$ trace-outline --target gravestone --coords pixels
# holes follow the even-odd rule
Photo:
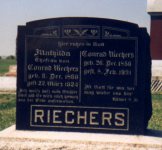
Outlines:
[[[149,36],[145,28],[140,28],[135,24],[117,20],[93,18],[55,18],[29,22],[24,26],[18,26],[17,45],[17,105],[16,128],[20,130],[74,131],[85,132],[119,133],[122,134],[144,134],[146,130],[148,122],[151,116],[152,109],[151,104],[150,86],[151,70],[149,42]]]
[[[15,65],[11,65],[9,66],[9,70],[6,74],[5,72],[5,76],[16,76],[16,71],[17,73],[16,69],[17,71],[17,66]]]

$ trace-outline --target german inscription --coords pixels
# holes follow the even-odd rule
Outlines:
[[[103,21],[108,23],[112,21],[103,19],[98,25],[93,18],[90,23],[86,18],[73,18],[76,22],[85,20],[83,24],[73,22],[71,18],[65,18],[63,19],[56,19],[37,21],[28,23],[25,27],[19,27],[17,47],[18,55],[18,76],[17,99],[17,129],[46,130],[56,130],[94,132],[113,132],[129,134],[137,134],[144,133],[148,119],[145,119],[144,112],[139,113],[139,108],[144,107],[145,99],[141,93],[145,88],[141,89],[143,73],[139,73],[141,68],[149,68],[148,64],[144,61],[142,67],[141,55],[145,54],[140,50],[147,45],[147,39],[144,39],[145,45],[142,45],[139,29],[135,24],[127,23],[134,29],[120,28],[117,26],[124,23],[116,20],[116,26],[109,26],[101,25]],[[145,53],[149,56],[148,48]],[[40,26],[40,22],[44,23],[44,26]],[[134,30],[139,32],[136,36]],[[72,21],[71,24],[66,20]],[[21,111],[24,111],[23,117]],[[24,124],[19,122],[23,120]],[[50,22],[54,22],[52,26]],[[149,104],[145,107],[149,108]],[[23,59],[20,59],[20,54]],[[149,79],[149,75],[146,79]]]

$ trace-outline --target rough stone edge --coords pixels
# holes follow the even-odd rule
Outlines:
[[[130,148],[134,150],[143,149],[149,149],[162,150],[162,131],[155,133],[152,129],[149,134],[155,134],[155,135],[159,133],[158,137],[148,136],[136,136],[122,135],[102,134],[92,134],[86,133],[85,135],[90,138],[81,140],[75,139],[69,139],[69,140],[62,137],[62,139],[56,138],[50,139],[50,138],[53,133],[56,134],[60,134],[64,135],[67,133],[63,132],[50,132],[50,137],[39,138],[27,137],[23,136],[21,137],[15,136],[15,137],[10,134],[18,132],[19,134],[26,133],[30,133],[29,135],[33,132],[31,131],[15,131],[15,126],[12,126],[0,132],[0,150],[7,150],[11,149],[14,150],[19,149],[19,150],[23,149],[32,150],[37,150],[35,149],[44,150],[72,150],[72,149],[89,150],[93,149],[98,150],[113,149],[111,150],[120,149],[130,149]],[[109,139],[102,141],[96,138],[101,136],[106,137],[118,137],[127,138],[129,137],[136,140],[137,143],[133,142],[134,141],[129,142],[117,141],[112,141]],[[147,143],[143,143],[144,141],[140,143],[137,142],[138,140],[142,140],[144,139],[154,139],[153,142]],[[78,136],[83,134],[85,133],[70,133],[73,135],[78,135]],[[41,131],[40,133],[44,134],[48,132],[43,132]],[[39,132],[35,131],[37,132],[34,131],[35,135]],[[95,140],[91,137],[96,136]],[[156,140],[159,142],[154,143],[152,143],[156,141]],[[141,139],[139,138],[142,137]]]
[[[161,146],[151,145],[144,145],[132,144],[114,143],[101,143],[95,142],[97,143],[91,142],[83,142],[65,141],[30,141],[26,140],[22,141],[12,140],[7,140],[7,141],[3,139],[2,142],[0,138],[0,150],[110,150],[108,149],[115,150],[119,150],[117,149],[124,150],[145,150],[162,150],[162,148]]]

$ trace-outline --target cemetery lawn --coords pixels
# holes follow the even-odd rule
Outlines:
[[[16,63],[16,59],[0,59],[0,76],[1,76],[8,72],[9,70],[9,66],[11,65],[15,65]]]
[[[14,94],[0,94],[0,131],[14,124],[15,124],[15,118],[16,114],[15,116],[16,108],[16,95]]]
[[[149,121],[149,125],[148,127],[149,129],[162,130],[162,94],[153,94],[152,96],[152,100],[153,112],[151,120]]]
[[[0,94],[0,131],[14,124],[15,124],[15,120],[16,104],[16,95],[14,94]],[[153,114],[148,127],[149,129],[162,130],[162,95],[158,94],[154,94],[152,95],[153,103]]]

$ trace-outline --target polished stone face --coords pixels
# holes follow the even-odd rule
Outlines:
[[[149,37],[145,29],[139,27],[135,24],[115,20],[94,18],[57,18],[30,22],[25,25],[18,28],[17,45],[18,78],[17,83],[17,119],[16,128],[24,130],[46,130],[69,131],[92,132],[135,134],[143,134],[146,130],[148,121],[151,116],[150,75],[150,60]]]

